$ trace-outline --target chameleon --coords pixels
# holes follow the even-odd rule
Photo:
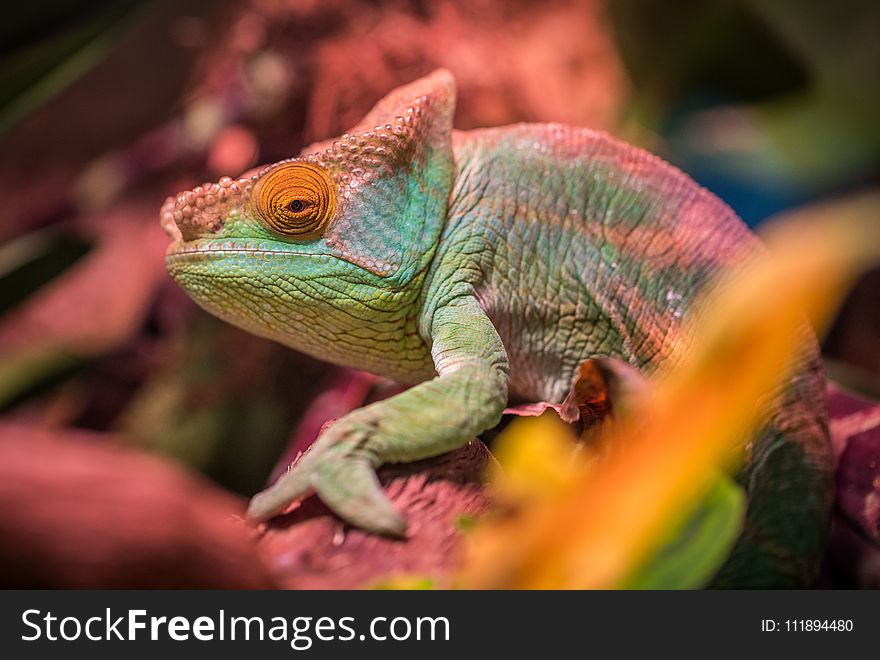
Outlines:
[[[310,449],[276,482],[251,500],[247,516],[257,524],[282,512],[301,497],[313,492],[346,523],[381,535],[404,536],[407,524],[384,494],[375,472],[381,464],[419,460],[451,451],[498,424],[509,401],[559,402],[566,396],[580,363],[598,357],[620,360],[648,373],[668,365],[684,340],[681,329],[713,277],[763,245],[725,203],[664,160],[602,132],[558,124],[527,123],[463,131],[453,129],[457,85],[451,73],[443,69],[389,92],[348,134],[306,148],[300,155],[167,198],[160,221],[172,240],[165,259],[170,276],[205,310],[243,329],[329,362],[381,375],[412,387],[393,397],[355,410],[324,429]],[[737,478],[749,498],[743,532],[712,585],[742,587],[792,587],[810,583],[828,534],[832,463],[822,370],[815,338],[810,336],[764,428],[752,440]]]

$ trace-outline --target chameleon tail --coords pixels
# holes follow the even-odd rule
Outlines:
[[[832,459],[826,419],[825,382],[818,357],[812,357],[805,370],[792,380],[782,399],[780,410],[754,443],[749,459],[737,478],[749,496],[744,530],[730,557],[709,586],[716,588],[793,588],[810,586],[817,573],[828,535],[832,487]]]

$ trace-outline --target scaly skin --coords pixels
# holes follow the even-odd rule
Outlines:
[[[497,423],[508,399],[561,401],[579,364],[587,358],[610,355],[650,372],[668,363],[688,341],[679,328],[710,277],[761,246],[725,204],[660,159],[597,132],[554,125],[523,125],[467,132],[453,131],[454,83],[448,72],[440,71],[391,93],[351,133],[234,182],[228,178],[167,200],[162,223],[175,240],[167,255],[168,270],[199,304],[229,322],[323,359],[384,375],[415,386],[395,397],[355,411],[329,427],[290,472],[252,501],[249,513],[254,521],[269,518],[311,489],[346,521],[379,533],[402,534],[406,525],[382,493],[373,470],[383,463],[412,461],[449,451]],[[740,479],[750,496],[745,533],[714,583],[720,586],[793,586],[808,583],[821,553],[829,517],[830,459],[822,376],[814,340],[805,333],[803,358],[767,427],[754,440]],[[304,233],[294,235],[284,222],[305,207]],[[323,192],[299,194],[303,171],[307,170]]]

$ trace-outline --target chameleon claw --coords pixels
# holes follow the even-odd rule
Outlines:
[[[290,471],[278,478],[273,485],[259,493],[251,499],[246,514],[247,520],[256,524],[267,520],[280,513],[293,502],[308,492],[312,486],[309,479],[310,471],[305,463],[307,459],[297,464]]]
[[[398,538],[405,536],[407,525],[405,519],[396,511],[384,492],[370,462],[361,456],[345,456],[322,464],[318,469],[313,480],[314,489],[323,502],[345,521],[359,528],[375,533]]]

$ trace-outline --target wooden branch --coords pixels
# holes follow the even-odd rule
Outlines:
[[[486,508],[487,498],[481,485],[491,456],[484,444],[475,440],[465,447],[434,459],[407,464],[384,466],[378,474],[390,498],[409,523],[408,536],[404,541],[384,538],[351,528],[338,521],[316,497],[310,497],[285,515],[274,519],[266,525],[259,543],[264,560],[277,583],[284,588],[339,589],[372,587],[392,577],[407,576],[429,577],[436,586],[447,587],[460,550],[460,535],[457,524],[461,516],[477,515]]]

